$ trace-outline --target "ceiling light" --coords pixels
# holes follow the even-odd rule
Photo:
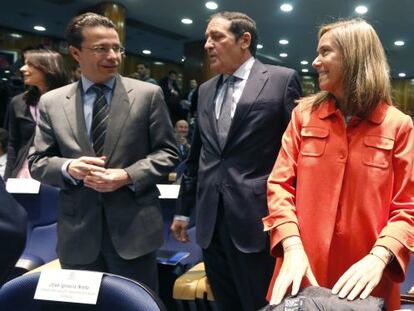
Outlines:
[[[212,1],[209,1],[205,3],[206,8],[210,10],[216,10],[218,8],[218,4],[216,2]]]
[[[181,58],[181,62],[184,62],[186,58],[184,56]]]
[[[280,6],[281,11],[285,12],[289,12],[293,10],[293,6],[292,5],[288,3],[285,3]]]
[[[396,40],[394,43],[395,46],[404,46],[405,44],[405,42],[401,40]]]
[[[142,53],[146,55],[150,55],[152,52],[149,50],[144,49],[143,51],[142,49]]]
[[[164,63],[159,61],[156,61],[152,63],[155,65],[161,65],[159,66],[164,65]]]
[[[286,45],[290,42],[289,41],[285,39],[281,39],[280,41],[279,39],[279,44],[284,45]]]
[[[38,31],[46,31],[46,28],[43,26],[39,25],[35,25],[33,28]]]
[[[401,73],[398,74],[398,76],[404,78],[402,77],[406,77],[406,73],[401,72]]]
[[[289,57],[288,56],[288,54],[286,53],[280,53],[279,56],[283,58]]]
[[[181,22],[184,24],[188,24],[186,25],[191,24],[194,22],[190,19],[188,18],[183,18],[182,20],[181,18]]]
[[[303,73],[307,73],[310,71],[308,69],[304,68],[301,70]]]
[[[4,77],[1,79],[4,81],[8,81],[8,79]]]
[[[10,36],[14,38],[22,38],[22,35],[17,33],[10,33]]]
[[[10,70],[4,70],[5,75],[6,74],[9,74],[10,72]]]
[[[257,49],[262,49],[263,47],[263,45],[261,44],[257,44]]]
[[[304,60],[303,60],[299,63],[302,65],[308,65],[308,61]]]
[[[362,15],[367,13],[368,12],[368,8],[367,7],[363,5],[360,5],[355,8],[355,12],[358,14],[361,14]]]

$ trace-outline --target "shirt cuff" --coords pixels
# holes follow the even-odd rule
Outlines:
[[[73,160],[74,159],[70,159],[66,161],[65,161],[61,168],[62,175],[63,175],[65,179],[74,185],[78,185],[80,182],[80,181],[71,177],[67,170],[67,169],[69,165]]]
[[[174,215],[174,220],[184,221],[188,222],[190,221],[190,217],[185,216],[181,215]]]

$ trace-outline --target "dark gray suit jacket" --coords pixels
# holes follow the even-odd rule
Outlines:
[[[207,248],[211,241],[215,225],[220,192],[223,198],[224,212],[232,240],[239,250],[245,252],[256,252],[264,250],[268,243],[267,234],[263,232],[263,226],[261,218],[267,215],[266,183],[280,148],[281,138],[289,121],[294,102],[301,94],[301,89],[298,76],[295,71],[287,68],[265,65],[256,60],[253,66],[241,97],[237,106],[224,148],[221,150],[217,136],[214,97],[221,76],[214,77],[200,86],[198,104],[198,127],[195,131],[191,149],[187,162],[187,171],[183,177],[177,213],[183,215],[189,215],[193,206],[197,205],[197,240],[202,248]]]
[[[111,106],[103,154],[107,156],[107,168],[124,168],[132,179],[135,191],[127,187],[123,187],[113,192],[101,194],[89,188],[79,185],[75,186],[63,177],[61,169],[66,160],[78,158],[82,156],[95,156],[94,151],[87,135],[80,88],[77,82],[47,93],[40,98],[40,117],[35,136],[35,152],[30,158],[32,176],[42,182],[61,188],[58,222],[58,242],[57,251],[60,259],[67,264],[86,264],[96,259],[100,248],[103,224],[103,214],[105,214],[109,232],[116,250],[123,259],[130,259],[138,257],[155,250],[162,244],[162,233],[163,223],[159,208],[157,182],[161,181],[174,166],[178,158],[173,130],[160,87],[133,79],[117,76]]]

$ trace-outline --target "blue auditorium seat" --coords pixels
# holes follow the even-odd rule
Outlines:
[[[156,294],[146,287],[138,282],[115,275],[104,273],[96,305],[87,305],[83,304],[37,300],[33,299],[40,274],[40,272],[21,276],[10,281],[3,286],[0,291],[0,310],[26,311],[90,311],[94,310],[101,311],[166,311],[165,307]]]
[[[28,217],[28,225],[26,245],[22,255],[16,265],[14,276],[16,276],[53,260],[58,257],[55,250],[57,239],[56,225],[57,221],[59,188],[41,184],[39,194],[13,194],[13,196],[26,210]]]

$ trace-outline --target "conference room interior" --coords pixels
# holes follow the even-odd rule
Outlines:
[[[205,30],[209,16],[220,11],[239,11],[247,14],[256,21],[259,34],[256,57],[263,63],[293,68],[300,74],[303,96],[318,92],[318,74],[311,64],[316,55],[318,26],[340,19],[360,17],[372,24],[378,33],[385,50],[390,68],[393,102],[400,110],[414,118],[414,42],[412,30],[414,26],[414,2],[410,0],[368,0],[354,1],[326,0],[269,0],[251,1],[225,0],[209,1],[119,0],[115,2],[92,0],[14,0],[2,3],[0,26],[0,117],[7,115],[7,106],[11,98],[25,89],[20,70],[24,51],[28,49],[45,48],[59,52],[64,58],[66,69],[69,73],[78,67],[75,61],[70,55],[64,37],[65,27],[72,17],[85,12],[95,12],[109,17],[115,24],[125,51],[119,73],[125,77],[137,78],[137,64],[147,64],[151,78],[160,81],[172,71],[176,72],[181,94],[187,94],[190,90],[190,80],[196,80],[199,85],[216,75],[208,66],[208,59],[204,50]],[[191,243],[182,244],[174,240],[169,231],[169,226],[173,218],[178,186],[177,175],[173,174],[165,178],[165,184],[159,186],[161,194],[160,199],[165,226],[164,231],[165,242],[158,255],[160,282],[159,296],[167,310],[215,310],[214,300],[203,270],[201,250],[195,243],[195,227],[190,230]],[[42,184],[38,194],[27,193],[22,189],[11,191],[16,200],[28,211],[30,236],[24,254],[28,255],[33,249],[37,259],[29,264],[22,259],[12,276],[16,277],[47,264],[52,267],[59,267],[54,250],[56,242],[57,190]],[[414,303],[414,299],[406,294],[414,284],[414,272],[411,268],[401,289],[403,303]],[[196,116],[189,112],[186,118],[192,130]],[[44,256],[38,253],[45,252]]]

